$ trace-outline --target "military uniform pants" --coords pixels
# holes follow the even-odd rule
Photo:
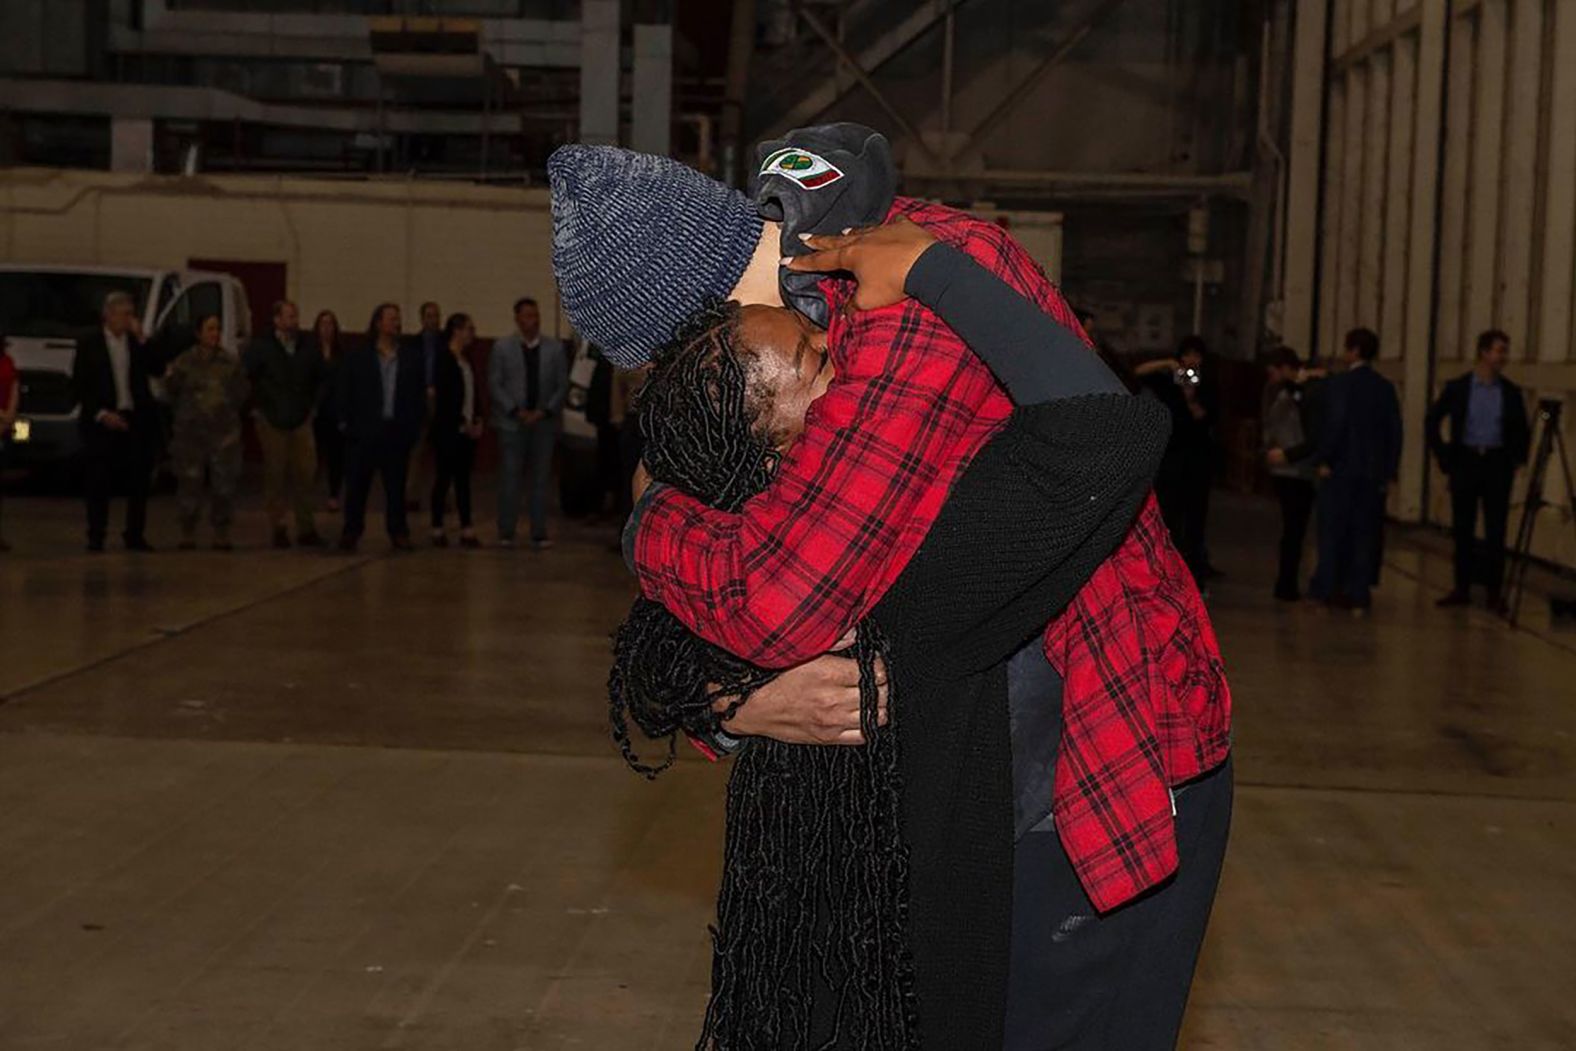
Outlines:
[[[233,515],[235,497],[239,487],[242,464],[241,436],[237,433],[218,440],[204,440],[177,436],[171,447],[171,455],[177,482],[177,507],[183,537],[190,539],[195,533],[205,494],[209,503],[210,519],[216,539],[227,539]]]

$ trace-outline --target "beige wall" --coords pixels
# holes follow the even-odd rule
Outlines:
[[[335,309],[346,328],[360,328],[378,301],[399,301],[410,320],[420,302],[434,298],[446,309],[471,312],[482,335],[499,336],[511,328],[510,304],[523,294],[541,301],[549,328],[565,332],[550,264],[551,222],[546,190],[395,181],[371,182],[246,176],[150,177],[107,173],[14,169],[0,172],[0,257],[7,261],[68,264],[130,264],[183,267],[195,257],[284,263],[290,293],[308,317],[319,308]]]
[[[1507,329],[1513,344],[1511,374],[1532,396],[1565,400],[1567,446],[1576,450],[1576,181],[1576,2],[1522,0],[1313,0],[1310,21],[1329,3],[1327,118],[1321,154],[1325,192],[1318,227],[1318,353],[1333,354],[1346,330],[1362,325],[1380,332],[1384,370],[1400,385],[1407,427],[1407,451],[1390,510],[1404,519],[1449,522],[1448,483],[1423,454],[1424,413],[1438,387],[1471,366],[1476,333],[1489,328]],[[1568,516],[1555,507],[1541,512],[1535,552],[1576,567],[1576,538]],[[1512,531],[1519,520],[1526,479],[1524,471],[1513,498]],[[1558,504],[1565,502],[1563,479],[1554,476],[1544,494]],[[1291,245],[1311,262],[1314,245]],[[1299,79],[1298,91],[1319,86]]]

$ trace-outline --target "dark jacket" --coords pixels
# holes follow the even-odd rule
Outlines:
[[[341,428],[351,442],[373,442],[381,437],[384,429],[382,372],[378,353],[372,345],[349,352],[343,357],[339,379],[339,416]],[[414,443],[418,437],[426,409],[425,361],[421,346],[403,340],[398,350],[393,422],[402,441]]]
[[[1428,445],[1445,473],[1450,474],[1465,442],[1467,418],[1474,373],[1470,371],[1446,384],[1430,409],[1425,423]],[[1524,465],[1529,458],[1531,430],[1522,388],[1502,376],[1503,404],[1502,426],[1503,447],[1516,465]],[[1447,417],[1450,422],[1450,436],[1447,443],[1441,433],[1441,424]]]
[[[96,419],[100,411],[116,409],[117,393],[107,342],[102,329],[97,329],[78,341],[72,367],[72,391],[80,410],[79,427],[85,436],[91,437],[102,430]],[[163,374],[165,364],[144,344],[129,333],[126,338],[129,352],[129,382],[135,424],[140,429],[154,427],[156,423],[156,406],[149,383],[149,379]]]
[[[339,378],[342,371],[344,352],[340,351],[331,359],[323,359],[323,370],[315,410],[316,417],[320,420],[325,420],[337,425],[339,409]]]
[[[305,333],[298,334],[294,354],[287,352],[275,333],[271,331],[254,340],[247,352],[245,362],[257,409],[268,425],[279,430],[294,430],[308,421],[317,403],[325,377],[325,362],[312,337]]]
[[[1320,443],[1314,459],[1317,465],[1329,467],[1332,473],[1344,477],[1383,482],[1393,480],[1398,474],[1403,435],[1399,401],[1394,385],[1370,365],[1352,368],[1328,381],[1325,390],[1324,418],[1320,427]]]
[[[430,432],[434,445],[453,438],[465,424],[481,418],[482,385],[485,381],[472,359],[466,356],[472,367],[473,387],[472,421],[463,419],[464,385],[462,369],[452,353],[445,347],[434,356],[432,364],[432,377],[435,394]]]

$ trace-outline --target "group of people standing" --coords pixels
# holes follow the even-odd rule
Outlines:
[[[228,550],[243,456],[242,420],[249,405],[263,459],[265,503],[274,548],[324,546],[316,524],[320,477],[326,481],[329,511],[344,510],[339,549],[354,551],[363,535],[372,483],[381,478],[385,496],[385,527],[395,550],[412,548],[408,512],[421,506],[407,493],[429,447],[434,465],[429,501],[432,544],[448,547],[445,513],[452,490],[458,514],[460,547],[480,547],[474,524],[471,480],[479,442],[486,428],[486,398],[502,456],[497,527],[500,546],[514,546],[522,484],[529,473],[531,538],[536,547],[547,547],[547,488],[569,380],[564,345],[542,335],[536,301],[524,297],[514,305],[516,330],[496,344],[489,356],[484,387],[472,358],[477,332],[469,314],[453,313],[443,322],[437,303],[422,304],[422,332],[407,339],[397,303],[376,306],[363,344],[347,347],[335,313],[322,310],[308,333],[300,330],[297,304],[283,299],[273,306],[270,327],[238,356],[226,350],[218,316],[198,318],[190,347],[166,360],[142,340],[130,295],[118,292],[105,298],[100,328],[79,341],[71,373],[84,449],[88,551],[104,550],[111,492],[122,491],[127,501],[123,540],[128,551],[152,551],[146,536],[147,502],[162,425],[154,381],[160,379],[171,416],[169,455],[175,476],[182,549],[196,548],[198,526],[206,503],[215,550]]]
[[[1378,581],[1387,490],[1398,476],[1403,439],[1400,405],[1395,386],[1375,369],[1380,340],[1373,331],[1359,327],[1346,334],[1336,374],[1306,367],[1292,348],[1278,347],[1271,355],[1263,413],[1263,438],[1266,461],[1281,508],[1282,524],[1275,598],[1288,602],[1301,599],[1301,563],[1308,522],[1318,511],[1318,562],[1307,592],[1311,598],[1362,613],[1371,608],[1371,590]],[[1509,352],[1509,336],[1497,329],[1480,334],[1474,369],[1446,384],[1427,416],[1427,442],[1451,484],[1455,554],[1453,589],[1437,603],[1441,608],[1469,604],[1473,582],[1486,586],[1490,608],[1500,608],[1510,490],[1515,471],[1527,461],[1531,432],[1521,390],[1503,375]],[[1481,507],[1485,539],[1480,554],[1475,535]],[[1440,432],[1448,419],[1451,433],[1448,441]]]

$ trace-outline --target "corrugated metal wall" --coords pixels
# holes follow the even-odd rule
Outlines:
[[[1323,73],[1323,128],[1316,246],[1289,244],[1289,253],[1313,251],[1318,266],[1309,290],[1316,338],[1305,343],[1326,356],[1337,351],[1345,330],[1362,324],[1381,333],[1384,370],[1401,384],[1408,425],[1408,452],[1391,510],[1402,517],[1447,522],[1448,498],[1444,480],[1423,458],[1423,417],[1437,386],[1471,366],[1477,333],[1499,327],[1512,336],[1512,377],[1537,396],[1568,399],[1576,416],[1576,340],[1572,299],[1576,291],[1576,0],[1304,0],[1299,19],[1327,16]],[[1576,566],[1576,545],[1568,518],[1548,510],[1540,521],[1538,553]],[[1563,502],[1563,483],[1555,477],[1545,494]],[[1309,27],[1300,44],[1316,36]]]

